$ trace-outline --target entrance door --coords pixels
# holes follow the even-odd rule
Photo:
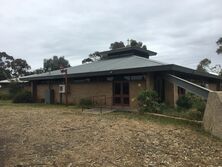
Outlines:
[[[127,81],[114,81],[113,84],[113,105],[122,106],[129,106],[129,82]]]

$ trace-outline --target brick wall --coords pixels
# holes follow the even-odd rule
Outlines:
[[[46,84],[40,84],[42,85],[37,85],[37,91],[36,98],[37,102],[43,102],[41,101],[45,99],[45,93],[48,89],[50,87]]]
[[[70,85],[69,102],[70,103],[78,104],[80,99],[83,98],[92,98],[94,95],[94,101],[99,102],[97,103],[102,103],[106,100],[107,105],[111,105],[112,87],[112,82],[91,82],[89,83],[78,83],[72,84]],[[106,99],[105,98],[106,95]]]
[[[177,105],[176,104],[176,102],[178,98],[178,92],[177,89],[179,88],[172,83],[167,81],[165,81],[165,101],[168,105],[173,106]]]
[[[81,98],[88,98],[92,99],[94,96],[94,101],[98,102],[99,103],[104,103],[106,99],[106,105],[111,105],[112,103],[112,82],[91,82],[89,83],[79,83],[71,84],[69,85],[70,89],[69,93],[68,94],[68,103],[71,104],[78,104]],[[146,88],[146,82],[144,81],[130,81],[129,85],[130,107],[133,108],[137,108],[137,97],[140,92]],[[48,84],[40,84],[42,85],[37,85],[37,102],[42,102],[45,97],[45,93],[49,88]],[[55,103],[60,103],[59,85],[51,85],[50,88],[54,90],[54,99]],[[65,101],[65,96],[63,93],[62,98],[63,104]]]
[[[135,109],[136,108],[138,107],[137,102],[137,98],[139,94],[141,91],[146,89],[146,82],[144,81],[130,81],[130,92],[129,90],[130,94],[130,107]]]

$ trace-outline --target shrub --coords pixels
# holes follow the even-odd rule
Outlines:
[[[18,92],[13,98],[13,103],[32,103],[33,101],[33,99],[31,93],[27,91],[20,91],[22,92]]]
[[[200,111],[196,110],[192,110],[188,111],[187,115],[188,113],[188,118],[193,120],[197,120],[201,121],[203,119],[203,115]]]
[[[17,94],[22,91],[21,85],[19,83],[15,82],[11,82],[9,85],[9,94],[12,98],[13,97]]]
[[[187,96],[191,99],[193,108],[195,108],[203,114],[205,110],[206,105],[206,101],[202,99],[202,98],[195,95],[191,93],[188,93]]]
[[[10,95],[5,93],[0,93],[0,100],[9,100],[10,99]]]
[[[158,94],[154,91],[144,90],[146,91],[142,91],[139,95],[137,99],[138,100],[139,110],[141,112],[160,112],[161,106],[160,102],[159,104],[159,99]]]
[[[93,105],[92,100],[88,99],[80,99],[79,105],[84,108],[91,108]]]
[[[179,97],[179,98],[176,103],[178,107],[185,108],[186,109],[190,109],[192,106],[192,102],[190,98],[187,96],[186,95]]]

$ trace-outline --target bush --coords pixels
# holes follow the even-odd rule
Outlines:
[[[191,99],[193,108],[195,108],[203,114],[205,110],[206,106],[206,101],[202,99],[202,98],[195,95],[191,93],[188,93],[187,96]]]
[[[21,85],[19,83],[15,82],[11,82],[9,85],[9,94],[12,98],[13,97],[17,94],[22,91]]]
[[[186,95],[179,98],[177,102],[178,108],[179,106],[178,111],[180,111],[186,109],[185,111],[187,112],[187,115],[189,119],[202,120],[204,113],[206,105],[206,101],[202,99],[202,98],[195,95],[191,93],[187,93]],[[189,109],[192,108],[192,110],[186,111],[188,109]]]
[[[0,100],[10,100],[10,96],[7,94],[0,94]]]
[[[187,96],[186,95],[179,97],[179,98],[176,103],[178,107],[185,108],[186,109],[190,109],[192,106],[192,102],[190,98]]]
[[[80,99],[79,105],[83,108],[91,108],[93,105],[92,100],[88,99]]]
[[[159,103],[159,99],[158,94],[154,91],[144,90],[146,91],[142,91],[139,95],[137,99],[138,100],[139,110],[141,112],[160,112],[161,108],[161,104]]]
[[[201,121],[203,118],[203,116],[201,112],[197,110],[192,110],[188,111],[188,118],[193,120],[197,120]]]
[[[13,103],[32,103],[33,101],[33,99],[31,93],[27,91],[23,91],[19,92],[15,95],[13,99]]]

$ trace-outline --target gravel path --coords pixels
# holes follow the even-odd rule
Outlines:
[[[191,129],[177,125],[165,125],[155,122],[151,122],[115,116],[111,114],[105,115],[85,114],[76,109],[33,107],[8,107],[0,107],[0,166],[3,167],[18,166],[16,167],[31,166],[42,166],[46,167],[51,166],[56,167],[97,166],[114,167],[131,166],[148,166],[222,166],[222,142],[218,140]]]

